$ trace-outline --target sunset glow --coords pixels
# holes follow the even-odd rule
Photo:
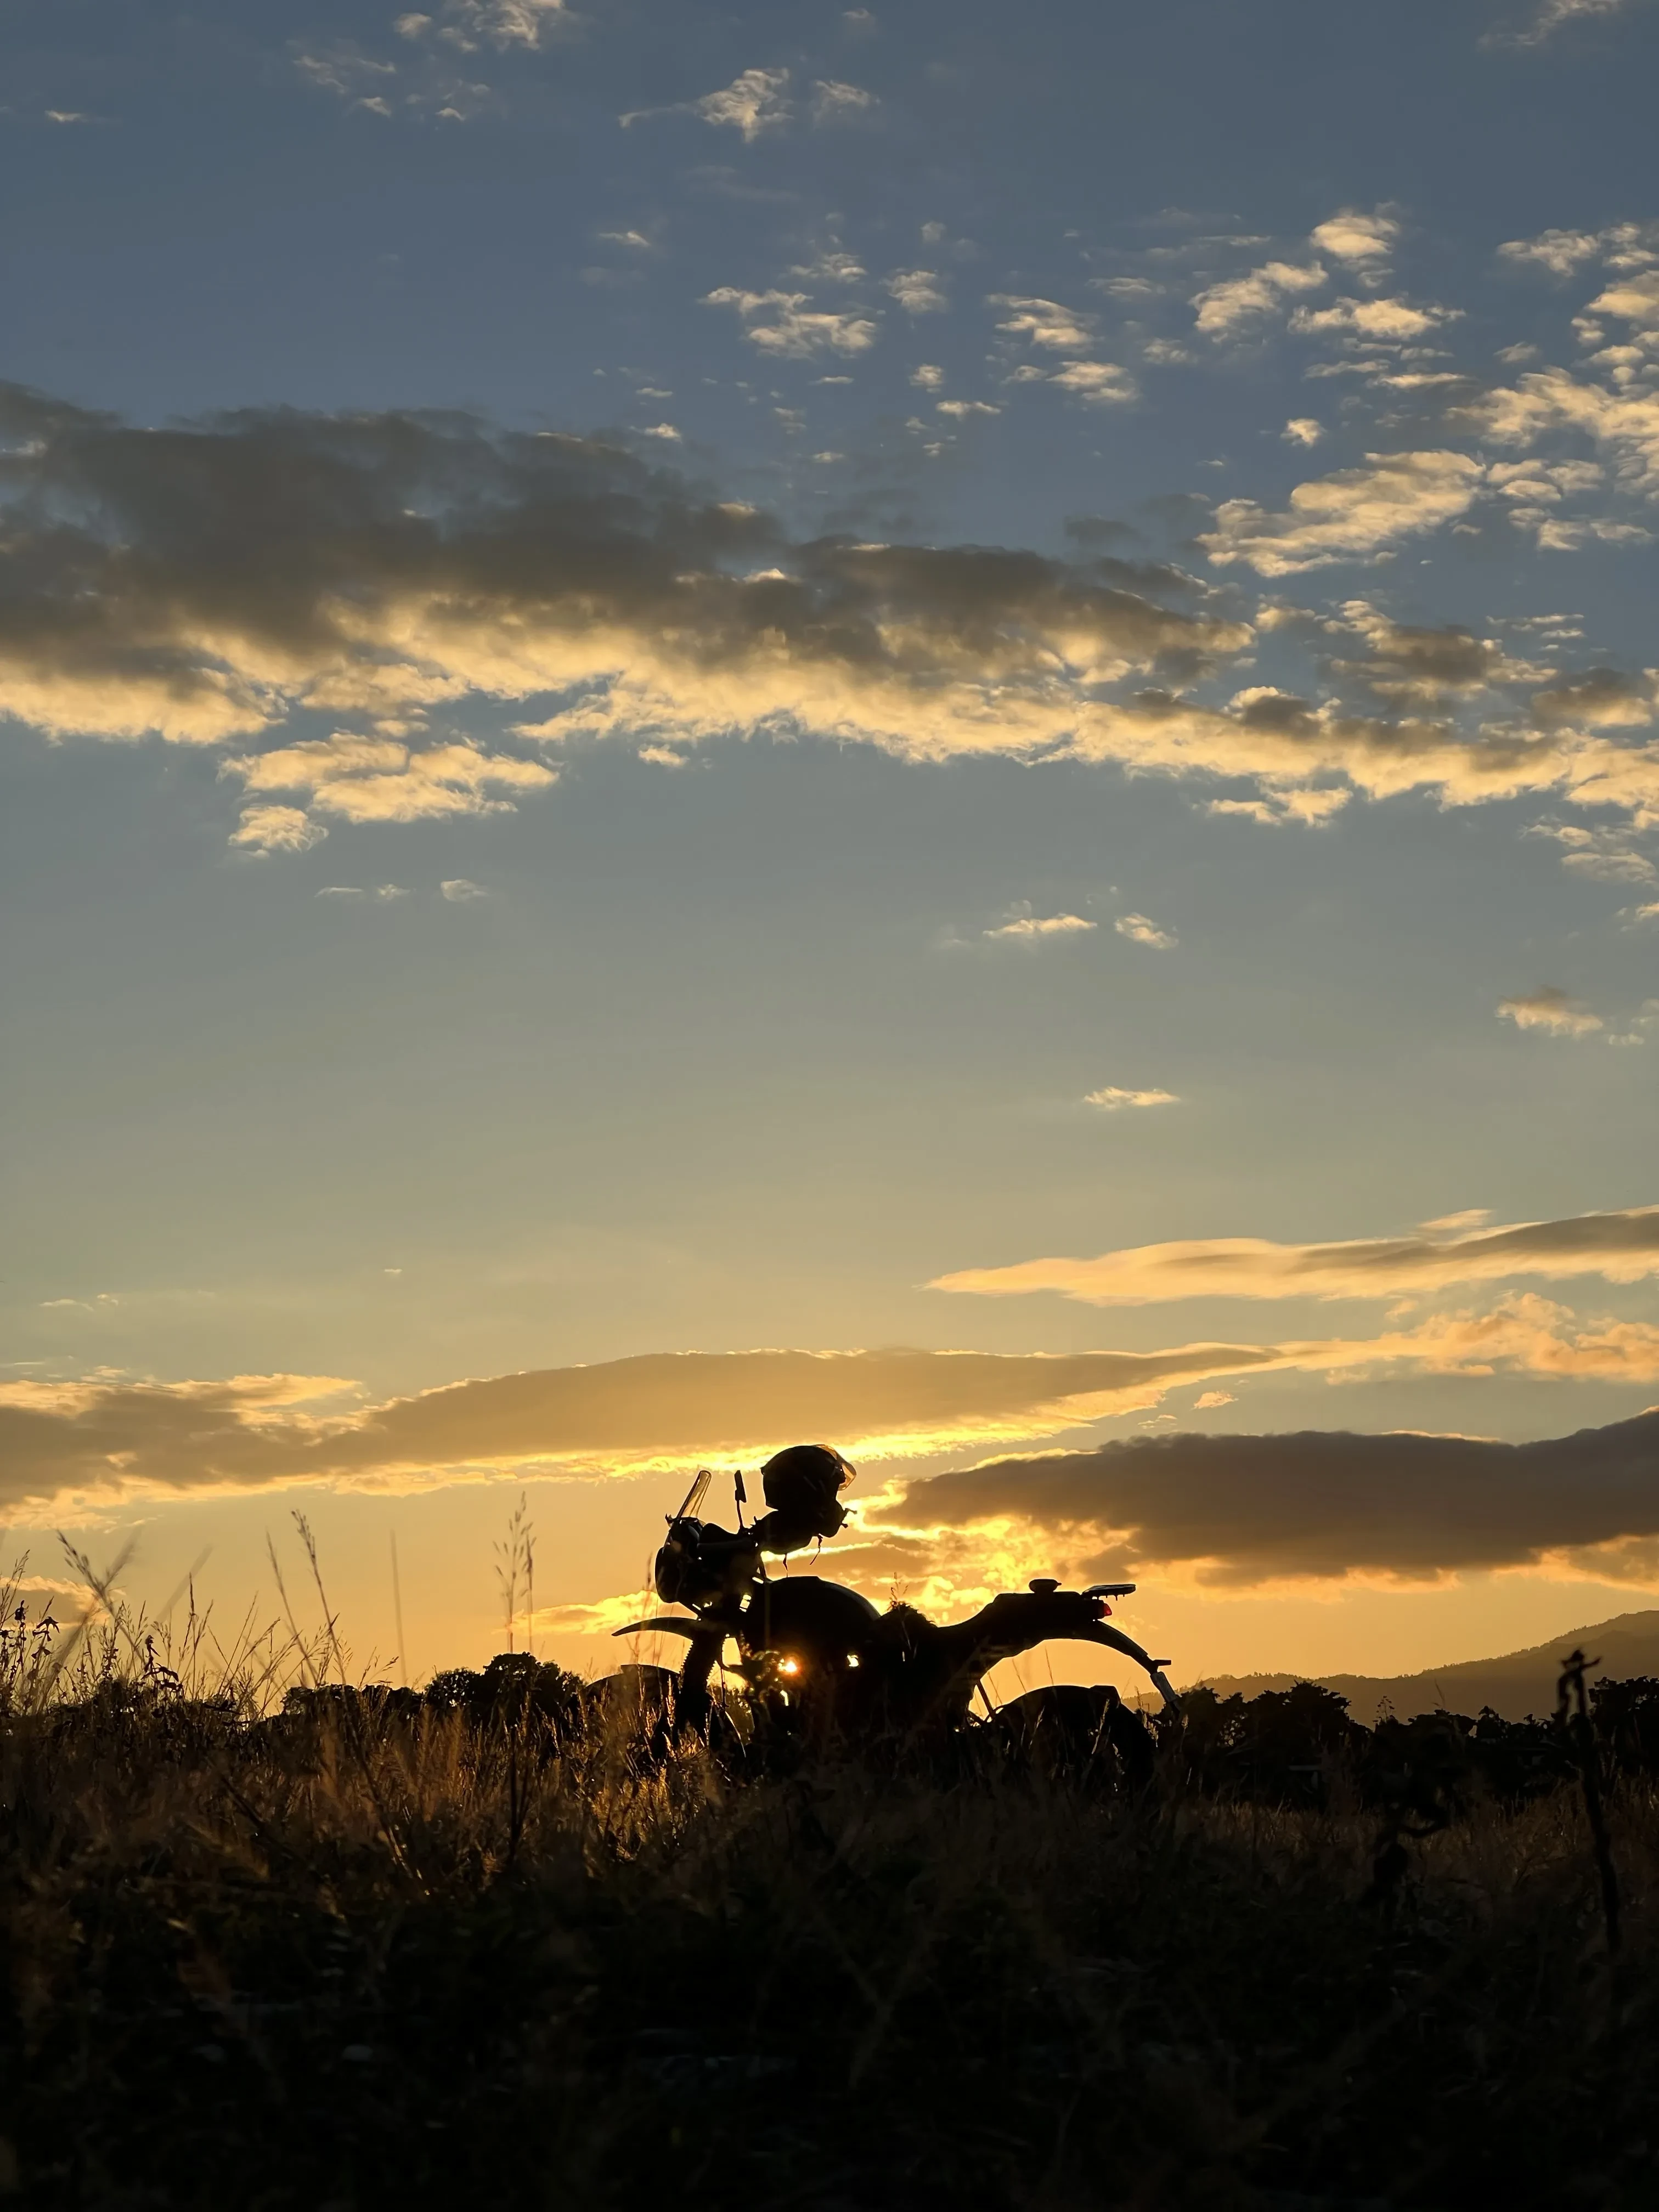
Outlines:
[[[32,1607],[79,1602],[59,1540],[119,1569],[134,1603],[272,1617],[302,1510],[356,1671],[412,1681],[519,1644],[595,1673],[641,1612],[665,1516],[706,1465],[713,1514],[780,1447],[821,1437],[858,1465],[847,1528],[793,1565],[951,1620],[1035,1577],[1136,1583],[1125,1619],[1174,1671],[1406,1671],[1500,1651],[1659,1600],[1659,219],[1650,152],[1659,14],[1631,0],[1501,0],[1404,13],[1266,5],[678,9],[444,0],[431,12],[231,9],[211,35],[94,3],[72,44],[42,5],[15,16],[1,143],[14,173],[0,453],[0,837],[3,842],[6,1159],[0,1514]],[[504,1613],[495,1551],[520,1500],[535,1537],[533,1589]]]

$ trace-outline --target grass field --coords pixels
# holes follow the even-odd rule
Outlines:
[[[272,1714],[246,1652],[216,1690],[109,1634],[57,1677],[19,1628],[0,1746],[7,1972],[0,2181],[28,2203],[106,2207],[349,2208],[399,2204],[856,2208],[975,2206],[1643,2207],[1659,2204],[1659,1793],[1644,1776],[1611,1781],[1607,1815],[1623,1907],[1623,1948],[1611,1958],[1581,1793],[1565,1784],[1516,1810],[1476,1799],[1443,1831],[1400,1839],[1334,1765],[1310,1806],[1244,1801],[1205,1784],[1171,1738],[1152,1791],[1129,1803],[1028,1775],[892,1757],[876,1765],[821,1756],[784,1775],[735,1783],[695,1744],[647,1759],[624,1715],[482,1713],[461,1702],[312,1695]]]

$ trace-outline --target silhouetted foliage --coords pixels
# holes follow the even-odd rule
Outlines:
[[[1627,1774],[1659,1774],[1659,1678],[1640,1676],[1620,1680],[1600,1679],[1590,1686],[1589,1698],[1593,1726],[1602,1753],[1615,1768]]]
[[[605,1695],[519,1653],[410,1691],[311,1686],[268,1719],[234,1686],[200,1695],[161,1673],[90,1675],[72,1698],[0,1717],[0,1893],[10,1990],[0,2031],[0,2190],[15,2162],[21,2199],[106,2212],[288,2212],[518,2200],[559,2212],[725,2212],[733,2203],[826,2212],[1133,2204],[1212,2212],[1486,2204],[1639,2212],[1659,2198],[1659,1798],[1649,1780],[1655,1683],[1602,1684],[1594,1702],[1603,1803],[1625,1909],[1623,1952],[1607,1957],[1574,1758],[1552,1723],[1436,1712],[1364,1728],[1317,1685],[1251,1700],[1194,1692],[1139,1790],[1099,1793],[1073,1761],[1078,1726],[1125,1711],[1103,1692],[1039,1696],[1026,1710],[1032,1753],[961,1761],[804,1755],[782,1779],[744,1766],[739,1741],[659,1727],[672,1678],[627,1670]]]
[[[515,1723],[536,1717],[559,1729],[581,1725],[586,1688],[581,1678],[551,1663],[539,1662],[528,1653],[497,1654],[481,1672],[461,1668],[446,1670],[434,1676],[423,1693],[426,1708],[439,1713],[460,1712],[474,1724]]]
[[[1184,1769],[1192,1785],[1208,1793],[1272,1804],[1313,1803],[1321,1801],[1333,1771],[1356,1760],[1368,1734],[1347,1717],[1347,1699],[1318,1684],[1306,1682],[1247,1700],[1237,1692],[1224,1699],[1203,1687],[1186,1693],[1182,1717],[1164,1730],[1178,1741]]]

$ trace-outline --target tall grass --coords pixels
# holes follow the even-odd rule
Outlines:
[[[289,1634],[231,1638],[218,1662],[206,1628],[159,1640],[115,1608],[87,1621],[58,1670],[11,1647],[0,1745],[0,1868],[10,1989],[0,2069],[0,2173],[33,2202],[104,2207],[333,2208],[501,2203],[533,2207],[1650,2207],[1659,2201],[1659,1801],[1646,1780],[1614,1782],[1604,1808],[1624,1902],[1624,1950],[1609,1960],[1583,1803],[1567,1789],[1510,1814],[1493,1803],[1404,1846],[1404,1875],[1377,1888],[1378,1821],[1335,1784],[1321,1808],[1286,1810],[1198,1795],[1175,1747],[1150,1794],[1130,1804],[1027,1775],[823,1758],[785,1778],[735,1782],[696,1743],[653,1753],[626,1705],[472,1717],[405,1695],[313,1694],[280,1710],[283,1674],[319,1682],[334,1654]]]

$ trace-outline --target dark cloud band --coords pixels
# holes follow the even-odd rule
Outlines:
[[[1185,1566],[1207,1583],[1243,1585],[1287,1577],[1339,1577],[1356,1574],[1423,1579],[1450,1572],[1533,1565],[1547,1554],[1616,1547],[1601,1571],[1619,1571],[1617,1547],[1659,1537],[1659,1409],[1610,1426],[1521,1445],[1462,1437],[1311,1431],[1280,1436],[1173,1435],[1110,1443],[1091,1451],[1001,1460],[917,1481],[873,1518],[896,1533],[945,1531],[1008,1520],[1050,1532],[1111,1567]]]

